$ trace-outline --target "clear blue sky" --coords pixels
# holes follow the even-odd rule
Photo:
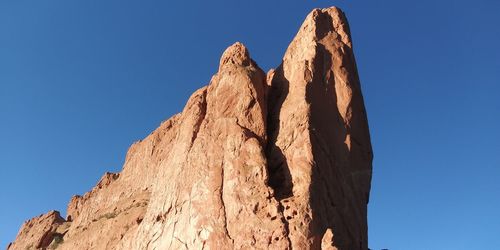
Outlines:
[[[495,0],[457,1],[276,1],[249,1],[245,3],[233,1],[76,1],[72,0],[44,1],[5,0],[0,2],[0,185],[0,248],[13,239],[24,220],[52,209],[65,213],[66,205],[72,195],[87,192],[105,171],[120,171],[129,144],[146,136],[165,119],[180,111],[191,93],[207,83],[217,68],[219,57],[226,47],[238,40],[246,44],[257,63],[265,70],[278,65],[285,50],[306,15],[312,8],[336,5],[343,8],[349,18],[369,119],[375,156],[372,189],[369,207],[369,246],[373,249],[499,249],[500,239],[500,2]]]

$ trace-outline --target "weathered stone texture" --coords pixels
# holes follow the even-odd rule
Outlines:
[[[92,190],[82,196],[74,196],[68,205],[67,221],[54,212],[34,218],[23,225],[16,240],[9,249],[57,247],[61,249],[318,249],[367,249],[367,206],[370,188],[372,153],[367,120],[348,25],[344,15],[337,7],[316,9],[309,14],[285,53],[281,65],[265,74],[251,58],[248,49],[240,43],[233,44],[222,54],[218,71],[212,78],[209,85],[198,90],[189,99],[183,111],[164,122],[148,137],[130,146],[122,172],[118,174],[106,173]]]

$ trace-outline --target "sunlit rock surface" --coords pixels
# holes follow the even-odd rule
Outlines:
[[[82,196],[74,196],[69,203],[66,220],[54,211],[26,221],[15,240],[8,249],[33,249],[46,248],[69,249],[319,249],[367,249],[367,206],[370,190],[372,153],[367,121],[348,25],[344,15],[338,8],[315,9],[309,14],[288,48],[280,65],[266,74],[251,58],[248,49],[241,43],[232,44],[222,55],[218,71],[212,78],[209,85],[198,90],[191,96],[182,112],[163,122],[152,134],[130,147],[121,174],[106,173],[92,190]]]

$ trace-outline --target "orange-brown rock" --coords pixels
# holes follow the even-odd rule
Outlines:
[[[8,246],[8,249],[36,249],[47,248],[53,240],[57,237],[62,237],[62,234],[57,232],[58,227],[64,224],[65,220],[60,216],[59,212],[55,211],[51,211],[47,213],[33,218],[25,222],[22,226],[16,238],[16,241],[12,243]]]
[[[189,99],[183,111],[164,122],[148,137],[130,146],[122,172],[118,174],[106,173],[92,190],[82,196],[74,196],[68,205],[67,222],[54,212],[33,219],[24,224],[15,241],[8,249],[23,249],[27,246],[39,248],[78,249],[337,249],[367,249],[367,234],[366,211],[370,187],[372,153],[365,111],[347,23],[342,12],[338,8],[315,9],[310,13],[286,52],[281,65],[266,75],[251,58],[247,48],[240,43],[232,44],[222,55],[218,71],[212,78],[209,85],[198,90]]]
[[[268,128],[271,141],[268,145],[270,183],[274,188],[283,207],[289,230],[289,237],[293,248],[299,249],[319,246],[323,235],[330,228],[335,236],[333,244],[341,249],[367,249],[367,206],[370,188],[372,153],[367,120],[356,67],[348,25],[344,15],[338,8],[322,9],[317,9],[310,13],[286,52],[281,65],[268,75],[271,89],[269,99],[270,115]]]

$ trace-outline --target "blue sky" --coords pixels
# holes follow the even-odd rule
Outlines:
[[[168,117],[181,111],[190,93],[208,82],[216,70],[219,58],[224,49],[235,41],[244,42],[259,65],[266,70],[279,64],[286,48],[306,15],[314,7],[340,6],[349,18],[370,125],[375,158],[369,213],[369,246],[373,249],[496,249],[500,243],[500,111],[500,1],[458,1],[253,1],[246,3],[231,1],[81,1],[67,0],[39,1],[7,0],[0,2],[0,192],[0,248],[13,239],[24,220],[52,209],[64,212],[71,195],[87,192],[105,171],[120,171],[128,145],[146,136]]]

